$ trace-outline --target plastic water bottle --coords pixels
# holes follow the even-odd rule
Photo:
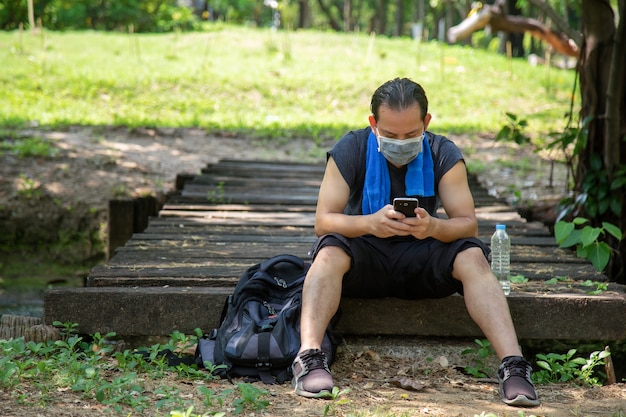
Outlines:
[[[510,294],[510,282],[509,278],[510,270],[510,239],[506,231],[506,225],[502,224],[497,224],[495,233],[491,236],[491,257],[491,269],[498,279],[506,296]]]

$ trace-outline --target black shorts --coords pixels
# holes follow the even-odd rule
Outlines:
[[[344,275],[342,295],[346,297],[370,298],[393,297],[408,299],[441,298],[457,293],[463,294],[462,283],[452,277],[453,263],[458,253],[472,247],[480,247],[487,258],[489,251],[488,247],[480,240],[476,238],[460,239],[450,243],[445,243],[432,238],[421,240],[410,237],[379,238],[369,235],[353,238],[347,238],[338,234],[327,234],[319,238],[313,246],[312,255],[314,259],[320,249],[327,246],[336,246],[342,248],[352,259],[351,269]]]

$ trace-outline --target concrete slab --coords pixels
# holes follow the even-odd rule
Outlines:
[[[78,323],[78,331],[84,334],[115,332],[120,335],[137,336],[169,335],[175,330],[191,335],[196,327],[206,331],[218,326],[223,304],[233,288],[223,287],[174,287],[158,288],[93,287],[48,290],[44,296],[44,323],[51,324],[55,321]],[[510,294],[508,300],[519,338],[528,339],[599,340],[626,340],[626,327],[623,321],[615,318],[626,317],[626,297],[624,293],[611,292],[605,295],[567,294],[536,294],[522,292]],[[482,333],[469,316],[462,297],[457,295],[437,300],[363,299],[342,299],[342,314],[337,330],[349,335],[387,335],[483,337]]]

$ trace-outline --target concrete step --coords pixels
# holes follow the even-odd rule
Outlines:
[[[44,322],[50,324],[54,321],[79,323],[78,331],[85,334],[115,332],[119,335],[139,336],[168,335],[177,330],[190,335],[196,327],[206,332],[219,325],[219,318],[226,298],[232,291],[232,287],[93,287],[88,288],[59,288],[47,291],[44,296]],[[612,290],[599,295],[590,295],[582,293],[557,294],[551,293],[535,293],[514,289],[508,300],[518,335],[521,339],[626,340],[626,327],[620,318],[626,317],[626,293],[623,286],[613,285]],[[433,300],[402,300],[393,298],[375,299],[342,299],[342,313],[337,330],[347,335],[391,335],[483,337],[482,333],[469,316],[462,297],[456,296]]]

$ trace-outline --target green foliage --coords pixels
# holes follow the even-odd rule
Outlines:
[[[214,188],[207,192],[207,200],[212,204],[228,204],[231,199],[226,197],[225,188],[225,182],[220,180]]]
[[[511,283],[516,284],[521,284],[526,283],[530,280],[528,278],[523,275],[519,274],[517,275],[513,275],[509,276],[509,279]]]
[[[586,280],[581,283],[582,286],[589,287],[595,287],[595,289],[593,290],[588,291],[587,294],[594,295],[598,295],[608,290],[608,283],[604,282],[599,282],[590,280]]]
[[[602,222],[602,227],[594,227],[588,224],[590,220],[580,217],[575,217],[572,222],[561,220],[556,223],[554,228],[556,240],[560,248],[576,247],[577,256],[588,259],[597,271],[603,272],[610,259],[612,251],[611,247],[599,238],[605,236],[607,233],[619,241],[622,239],[622,231],[616,226],[607,222]]]
[[[464,369],[465,372],[477,378],[487,378],[491,373],[487,364],[487,359],[496,354],[490,342],[486,339],[475,339],[475,343],[479,347],[471,349],[466,349],[462,351],[463,355],[473,354],[472,365],[466,366]]]
[[[626,180],[626,167],[622,166],[617,172],[613,181],[609,181],[609,174],[603,165],[603,160],[601,156],[597,154],[592,154],[590,158],[590,166],[585,176],[582,181],[582,194],[587,197],[584,202],[584,207],[586,212],[590,217],[595,218],[600,217],[610,212],[618,217],[621,213],[621,193],[615,192],[624,187]]]
[[[174,410],[170,412],[170,416],[173,417],[207,417],[211,416],[216,417],[222,417],[227,414],[223,412],[221,412],[200,414],[193,414],[193,411],[194,407],[192,406],[183,411],[179,410]]]
[[[574,382],[579,384],[588,386],[601,385],[599,377],[594,375],[594,368],[599,365],[603,364],[604,359],[611,355],[608,350],[592,352],[588,359],[581,357],[573,357],[576,353],[576,349],[571,349],[565,354],[560,354],[552,353],[536,355],[537,359],[536,364],[540,369],[533,374],[533,382],[540,384],[563,382]]]
[[[26,138],[20,138],[12,140],[5,140],[0,143],[0,155],[5,152],[6,152],[19,158],[42,157],[53,157],[57,155],[58,149],[48,141],[39,137],[28,137]]]
[[[337,407],[346,404],[350,403],[350,400],[341,397],[347,394],[352,391],[350,389],[346,389],[340,390],[338,386],[334,386],[330,395],[329,402],[325,405],[324,410],[324,416],[329,416],[336,415],[337,411]]]
[[[35,200],[42,196],[43,192],[38,182],[24,174],[20,174],[20,182],[17,187],[17,194],[24,198],[31,200]]]
[[[507,112],[505,114],[507,119],[506,123],[497,134],[496,141],[503,141],[501,140],[511,141],[519,145],[522,145],[531,143],[530,137],[523,133],[524,129],[528,126],[528,122],[524,119],[520,119],[517,115]]]
[[[140,413],[150,407],[158,409],[173,407],[187,407],[186,400],[181,397],[178,388],[161,384],[155,390],[149,381],[171,375],[185,380],[210,381],[216,379],[210,372],[198,370],[195,365],[179,365],[175,368],[167,367],[162,351],[169,348],[177,352],[196,343],[197,336],[187,336],[175,331],[166,344],[156,344],[147,349],[137,351],[129,350],[114,353],[114,345],[108,341],[115,337],[114,332],[103,335],[96,333],[87,339],[76,333],[77,324],[55,322],[54,325],[60,328],[61,340],[40,342],[25,342],[23,338],[0,341],[0,390],[11,392],[15,400],[19,401],[23,386],[30,384],[38,387],[39,396],[34,400],[42,406],[50,403],[53,397],[47,394],[60,390],[70,390],[86,400],[95,400],[113,411],[120,413],[136,412]],[[260,410],[267,404],[260,398],[265,392],[241,383],[240,390],[241,398],[232,400],[232,391],[225,390],[215,396],[221,397],[217,405],[222,406],[224,398],[229,398],[242,410]]]
[[[264,397],[268,396],[269,392],[247,383],[237,383],[237,388],[239,389],[240,397],[236,398],[233,404],[235,408],[235,414],[240,414],[245,411],[252,412],[264,410],[269,405],[269,401],[264,399]]]
[[[586,146],[588,137],[588,131],[587,127],[592,118],[589,117],[582,121],[581,126],[571,126],[571,113],[567,113],[568,122],[565,128],[559,131],[552,131],[547,135],[551,140],[546,145],[546,150],[557,149],[565,157],[566,163],[573,178],[575,176],[574,163],[576,157],[582,153]]]
[[[125,30],[132,25],[135,32],[163,32],[177,30],[196,30],[200,28],[199,20],[188,7],[180,6],[176,0],[127,0],[122,2],[107,0],[45,0],[34,2],[34,13],[45,28],[56,30],[92,29],[99,30]],[[5,0],[0,7],[0,29],[7,30],[16,29],[20,23],[28,24],[27,9],[27,2],[22,0]]]
[[[545,281],[545,285],[554,285],[558,283],[564,283],[568,284],[575,283],[584,287],[595,287],[595,289],[588,291],[587,294],[594,295],[598,295],[608,290],[608,282],[602,282],[587,280],[581,282],[577,280],[573,280],[568,277],[564,277],[555,277]]]

